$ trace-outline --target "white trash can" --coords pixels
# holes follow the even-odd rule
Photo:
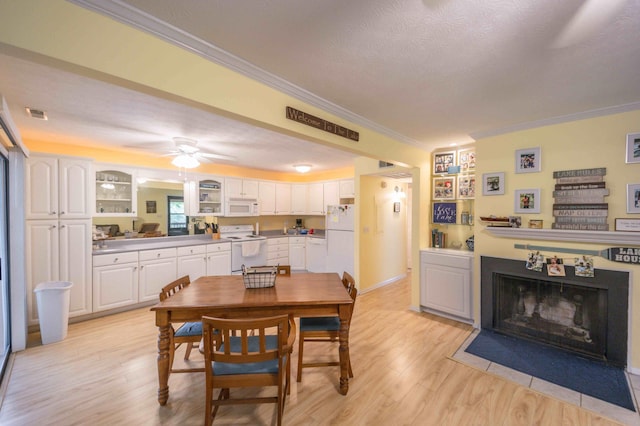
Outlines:
[[[54,343],[63,340],[67,334],[69,313],[70,297],[70,290],[73,284],[67,281],[52,281],[38,284],[34,290],[36,297],[42,344]]]

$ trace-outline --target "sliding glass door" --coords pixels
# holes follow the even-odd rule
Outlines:
[[[10,323],[8,261],[7,257],[8,253],[7,214],[7,160],[0,152],[0,380],[2,379],[10,352],[11,347],[10,344]]]

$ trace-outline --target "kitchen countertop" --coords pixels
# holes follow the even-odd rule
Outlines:
[[[211,234],[201,234],[197,235],[162,237],[140,238],[110,240],[106,240],[106,247],[93,250],[93,255],[111,254],[135,251],[190,246],[194,245],[228,243],[233,241],[226,239],[212,239]],[[284,235],[280,230],[274,231],[264,231],[259,234],[267,238],[307,236],[313,238],[325,238],[324,230],[319,230],[310,235],[294,234],[290,234]]]

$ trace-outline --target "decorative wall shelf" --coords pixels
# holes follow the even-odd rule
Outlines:
[[[485,230],[496,237],[535,240],[560,241],[567,241],[584,243],[605,244],[630,245],[640,246],[640,232],[604,231],[589,231],[545,229],[518,228],[502,227],[485,227]]]

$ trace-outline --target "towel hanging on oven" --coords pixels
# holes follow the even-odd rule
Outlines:
[[[245,257],[251,257],[255,256],[259,254],[260,246],[261,241],[244,241],[246,242],[242,242],[242,256]]]

